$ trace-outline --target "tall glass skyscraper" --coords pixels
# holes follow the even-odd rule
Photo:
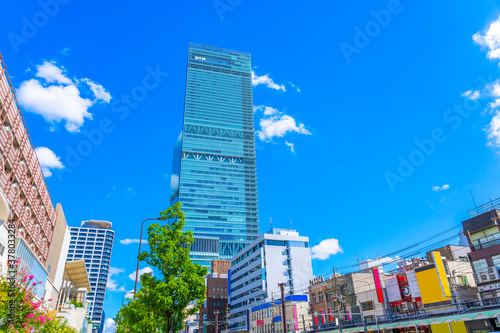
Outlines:
[[[112,250],[114,237],[114,232],[111,228],[113,223],[106,221],[90,220],[81,222],[81,227],[70,227],[71,240],[69,248],[67,261],[80,260],[84,259],[91,286],[92,292],[88,294],[87,299],[91,301],[89,312],[89,317],[93,322],[93,332],[102,332],[103,328],[104,313],[103,308],[109,271]]]
[[[204,266],[209,266],[212,259],[228,259],[259,236],[259,225],[253,102],[251,74],[251,54],[191,43],[189,49],[183,130],[174,146],[173,165],[171,180],[171,204],[181,201],[186,217],[185,229],[193,232],[195,240],[191,248],[191,258]]]

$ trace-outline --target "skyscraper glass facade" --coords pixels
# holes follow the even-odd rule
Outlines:
[[[109,269],[114,237],[114,231],[110,229],[112,224],[106,221],[91,221],[82,222],[81,227],[70,227],[71,240],[69,248],[67,261],[80,260],[84,260],[91,287],[91,293],[88,294],[87,299],[91,301],[89,312],[89,318],[95,323],[101,323],[104,318],[103,308]],[[98,331],[102,333],[103,325],[99,325]]]
[[[228,259],[259,236],[258,203],[253,103],[250,54],[190,43],[188,63],[183,130],[174,146],[174,153],[171,186],[171,204],[181,201],[186,217],[186,229],[193,232],[195,241],[191,248],[191,258],[204,266],[209,266],[212,259]]]

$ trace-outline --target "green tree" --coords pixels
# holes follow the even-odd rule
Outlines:
[[[207,269],[189,259],[189,249],[194,240],[192,232],[183,230],[185,223],[185,216],[181,209],[182,204],[178,203],[168,209],[160,213],[161,219],[171,221],[164,225],[156,223],[149,226],[148,231],[149,252],[144,252],[139,255],[139,260],[145,261],[160,272],[160,277],[156,278],[150,274],[146,274],[141,277],[141,287],[134,300],[120,310],[116,318],[117,326],[117,332],[126,332],[127,328],[131,332],[150,332],[156,329],[166,332],[176,332],[183,328],[183,324],[186,316],[197,312],[204,301],[206,290],[204,278],[207,273]],[[186,308],[191,302],[195,302],[195,306],[187,311]]]

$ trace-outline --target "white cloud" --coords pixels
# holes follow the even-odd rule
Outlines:
[[[122,269],[114,267],[111,266],[108,271],[109,272],[109,276],[117,275],[118,274],[124,272],[124,269]]]
[[[139,281],[141,277],[141,276],[146,273],[153,273],[153,271],[151,267],[146,267],[144,268],[139,270]],[[129,275],[129,278],[133,281],[135,281],[137,271],[135,271]]]
[[[110,267],[109,270],[108,280],[107,281],[106,288],[111,291],[123,292],[126,291],[125,287],[123,286],[119,287],[119,285],[118,281],[112,278],[114,276],[124,272],[124,269],[120,269],[115,267]]]
[[[462,97],[466,97],[470,99],[471,100],[475,100],[479,98],[480,96],[480,91],[477,91],[469,90],[461,94]]]
[[[116,332],[117,326],[117,325],[114,320],[114,319],[111,318],[107,318],[104,323],[103,333],[112,333]]]
[[[290,81],[290,85],[294,88],[295,88],[297,92],[301,92],[301,89],[297,86],[291,82]]]
[[[108,277],[108,282],[107,280],[106,288],[111,291],[122,292],[126,291],[125,287],[123,286],[119,287],[119,284],[117,280],[113,279],[110,277]]]
[[[89,108],[93,106],[99,100],[109,103],[111,96],[102,86],[88,79],[76,80],[72,80],[67,76],[63,67],[57,67],[55,62],[46,61],[42,64],[37,66],[36,79],[32,79],[22,82],[20,86],[17,90],[17,95],[20,105],[28,111],[42,115],[46,121],[53,123],[64,121],[66,129],[71,132],[78,132],[83,124],[85,119],[92,119],[92,114],[88,112]],[[80,81],[86,82],[96,97],[94,101],[80,95],[81,92],[78,87]]]
[[[332,239],[327,239],[320,242],[320,244],[313,247],[312,246],[311,253],[311,258],[314,259],[324,260],[328,259],[331,255],[334,255],[338,253],[343,253],[343,251],[339,244],[339,243],[338,239],[330,238]]]
[[[253,109],[254,113],[258,111],[263,111],[263,114],[267,116],[269,116],[277,114],[279,111],[278,109],[268,106],[260,105],[258,106],[254,106]]]
[[[252,69],[251,76],[252,74],[252,85],[255,86],[262,84],[263,84],[272,89],[276,90],[280,90],[284,92],[287,90],[283,84],[280,85],[275,83],[269,76],[269,74],[266,74],[262,76],[258,76]]]
[[[56,155],[53,151],[46,147],[37,147],[35,150],[40,164],[42,168],[42,171],[45,177],[49,177],[52,176],[51,169],[61,169],[65,167],[60,160],[60,157]]]
[[[432,191],[433,191],[437,192],[447,190],[451,187],[450,186],[449,184],[446,184],[442,186],[434,186],[432,187]]]
[[[138,244],[139,243],[139,239],[122,239],[124,240],[120,240],[120,243],[124,245],[134,244]],[[142,240],[142,242],[143,244],[148,243],[147,240]]]
[[[72,82],[65,74],[63,67],[60,68],[55,65],[55,62],[50,62],[46,61],[42,64],[36,66],[37,70],[36,77],[44,78],[47,83],[55,83],[68,84],[72,84]]]
[[[492,22],[488,28],[485,32],[478,32],[473,35],[473,40],[478,44],[488,49],[488,53],[487,55],[490,60],[496,59],[500,59],[500,16],[496,21]]]
[[[90,88],[96,97],[96,100],[101,100],[106,102],[109,103],[111,99],[111,96],[109,92],[105,90],[105,88],[101,85],[88,79],[83,79],[83,80]]]
[[[285,141],[285,144],[289,147],[290,147],[292,153],[295,153],[294,144],[292,143],[288,143],[290,142]]]
[[[487,145],[493,146],[500,147],[500,113],[498,110],[495,115],[492,119],[487,130],[488,134],[488,139],[490,140]]]
[[[295,132],[300,134],[311,135],[311,133],[306,129],[304,124],[302,123],[297,124],[296,120],[290,116],[282,114],[278,114],[271,117],[264,118],[260,119],[259,123],[261,130],[256,132],[261,141],[271,140],[275,137],[282,137],[289,132]]]

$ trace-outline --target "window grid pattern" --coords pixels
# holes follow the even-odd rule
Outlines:
[[[189,52],[183,130],[174,147],[174,156],[171,185],[171,204],[181,201],[186,218],[185,230],[193,231],[195,241],[191,249],[191,256],[208,267],[213,259],[228,259],[259,236],[258,204],[253,104],[250,54],[225,50],[191,43]]]
[[[92,292],[88,294],[87,300],[91,301],[89,309],[89,316],[92,321],[101,322],[103,315],[103,311],[106,289],[106,285],[108,277],[114,236],[114,231],[108,229],[104,230],[95,228],[77,227],[70,227],[71,239],[68,254],[68,261],[79,260],[84,260]]]

